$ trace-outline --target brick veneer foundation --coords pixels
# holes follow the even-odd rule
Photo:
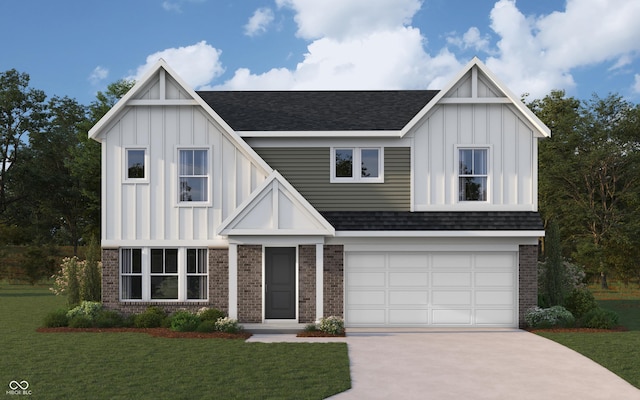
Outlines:
[[[520,329],[526,326],[524,316],[527,310],[533,307],[537,306],[538,286],[537,261],[538,261],[538,245],[519,245],[519,325]]]
[[[324,245],[324,266],[323,311],[324,317],[331,316],[336,316],[343,317],[344,303],[344,287],[343,283],[344,279],[344,245]]]

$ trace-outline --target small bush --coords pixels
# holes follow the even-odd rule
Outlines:
[[[171,330],[183,332],[188,332],[195,331],[200,324],[201,320],[194,314],[188,311],[176,311],[171,317],[171,322],[170,326]]]
[[[618,325],[618,316],[615,312],[598,308],[596,308],[589,311],[582,317],[581,322],[581,326],[586,328],[603,329],[611,329]]]
[[[592,293],[588,289],[584,288],[577,288],[572,290],[565,300],[565,306],[575,317],[579,319],[592,310],[598,308],[597,303]]]
[[[198,309],[197,316],[203,321],[211,321],[215,322],[217,320],[221,318],[224,318],[225,316],[224,312],[214,308],[203,308],[199,310]]]
[[[197,333],[198,332],[208,333],[216,331],[216,327],[215,322],[216,321],[206,320],[200,323],[196,329]]]
[[[68,310],[64,309],[60,309],[46,315],[44,322],[45,327],[53,328],[54,327],[64,327],[68,326],[69,322],[67,315]]]
[[[229,333],[239,333],[243,328],[239,325],[237,320],[226,317],[225,318],[221,318],[215,321],[215,327],[216,331],[224,332]]]
[[[67,316],[70,320],[77,316],[83,316],[92,321],[102,309],[102,304],[98,302],[87,301],[83,301],[80,305],[68,311]]]
[[[81,315],[77,315],[69,319],[69,327],[74,328],[89,328],[93,327],[93,321],[89,318],[87,316]]]
[[[119,312],[111,310],[101,310],[94,319],[94,325],[99,328],[103,328],[124,327],[124,318]]]
[[[528,325],[533,328],[542,328],[542,329],[554,327],[564,327],[571,326],[575,323],[575,319],[572,314],[568,310],[561,306],[556,306],[544,309],[537,307],[528,310],[525,315],[525,320]]]
[[[313,323],[309,324],[307,324],[304,329],[305,332],[316,332],[319,330],[317,324]]]
[[[154,306],[149,306],[145,312],[139,314],[134,317],[134,326],[137,328],[154,328],[161,327],[166,317],[166,313],[161,308]]]
[[[320,321],[319,327],[320,331],[330,334],[336,335],[340,335],[344,334],[344,322],[342,318],[334,316],[330,316],[322,319]]]

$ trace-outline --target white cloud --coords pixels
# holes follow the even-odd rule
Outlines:
[[[462,49],[473,49],[477,51],[489,52],[489,48],[490,42],[488,35],[481,36],[480,31],[477,27],[471,27],[460,37],[453,35],[447,38],[447,43],[453,45]]]
[[[219,59],[221,51],[211,46],[204,41],[192,45],[183,47],[166,49],[150,55],[146,58],[146,63],[138,67],[135,74],[127,78],[138,80],[161,58],[165,60],[169,65],[183,79],[192,87],[198,88],[207,84],[222,74],[225,71]]]
[[[634,78],[634,82],[633,89],[634,93],[636,93],[640,94],[640,74],[635,74]]]
[[[296,12],[295,19],[298,26],[297,36],[312,40],[326,37],[334,39],[343,39],[353,37],[366,36],[375,31],[382,31],[391,30],[410,23],[411,19],[420,8],[421,0],[321,0],[276,0],[277,6],[291,8]]]
[[[99,84],[108,77],[109,73],[108,69],[101,66],[97,66],[92,72],[89,77],[88,79],[93,86],[94,84],[94,86]]]
[[[248,22],[244,27],[245,35],[250,36],[256,36],[262,34],[266,32],[269,25],[273,22],[274,18],[274,12],[269,8],[258,8],[250,18]]]
[[[205,1],[206,0],[164,0],[162,3],[162,8],[166,11],[180,13],[182,12],[182,5],[185,3],[201,3]]]

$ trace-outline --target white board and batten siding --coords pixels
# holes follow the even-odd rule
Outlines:
[[[193,244],[216,241],[216,229],[226,217],[232,213],[267,176],[267,172],[240,150],[221,128],[200,105],[134,105],[127,106],[117,119],[107,127],[103,137],[103,244],[126,245],[127,241],[134,241],[138,244],[157,245],[179,241],[188,241]],[[178,204],[178,148],[200,148],[209,150],[209,201],[205,204]],[[130,148],[142,148],[147,152],[145,171],[147,179],[143,181],[132,181],[125,179],[126,151]],[[168,75],[164,87],[166,98],[184,99],[186,95]],[[156,82],[134,100],[154,99],[159,96],[159,86]]]
[[[351,251],[345,253],[345,324],[350,327],[482,327],[517,327],[517,252],[466,252]]]
[[[489,210],[535,211],[537,203],[537,139],[532,126],[512,104],[502,100],[505,94],[485,80],[478,71],[474,80],[471,72],[446,94],[440,104],[435,105],[409,135],[414,139],[413,160],[414,198],[413,209],[417,211],[456,210],[466,209]],[[458,202],[458,180],[457,152],[460,147],[477,147],[489,149],[488,172],[488,202]]]

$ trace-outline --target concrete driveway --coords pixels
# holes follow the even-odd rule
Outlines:
[[[554,342],[521,330],[459,330],[433,329],[411,332],[375,331],[360,331],[350,328],[347,339],[351,367],[352,389],[332,397],[331,399],[561,399],[640,399],[640,391],[619,377],[587,358]]]

